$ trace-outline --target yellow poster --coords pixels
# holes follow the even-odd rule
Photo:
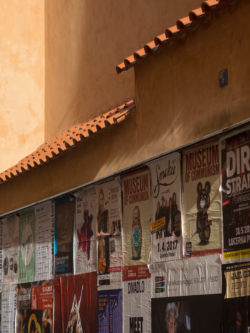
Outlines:
[[[228,265],[224,266],[224,272],[226,283],[226,293],[225,298],[235,298],[247,296],[250,296],[250,263],[241,263],[243,264]]]

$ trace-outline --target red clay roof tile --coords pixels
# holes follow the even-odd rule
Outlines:
[[[134,52],[134,54],[128,57],[120,64],[116,66],[117,73],[128,70],[131,67],[136,65],[138,61],[157,51],[160,46],[164,44],[178,36],[185,36],[186,31],[190,31],[186,28],[191,28],[206,22],[209,17],[215,12],[220,9],[225,7],[237,1],[238,0],[207,0],[202,2],[201,7],[193,10],[189,13],[189,16],[179,19],[174,26],[170,27],[166,29],[165,33],[159,35],[154,38],[154,41],[149,42],[144,45],[144,48]]]
[[[135,102],[133,98],[124,103],[86,122],[80,123],[71,127],[62,134],[54,139],[39,146],[37,150],[25,157],[14,166],[0,173],[0,183],[3,183],[31,169],[49,162],[51,160],[67,151],[72,149],[79,143],[84,142],[89,139],[90,135],[94,135],[94,133],[105,130],[108,127],[110,127],[119,123],[126,119],[135,107]]]

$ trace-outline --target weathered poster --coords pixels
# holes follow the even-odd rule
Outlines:
[[[27,330],[25,330],[27,327],[28,318],[27,314],[30,309],[31,305],[31,285],[32,284],[29,283],[25,284],[21,284],[17,285],[16,292],[16,309],[15,328],[15,332],[18,333],[27,332]]]
[[[1,302],[1,333],[15,333],[15,323],[16,303],[16,285],[14,284],[5,284],[3,286]]]
[[[151,333],[151,285],[150,274],[147,265],[140,265],[138,266],[134,266],[126,267],[124,271],[123,278],[124,279],[123,286],[123,332],[134,333]]]
[[[53,208],[52,201],[48,201],[39,205],[35,206],[35,217],[36,223],[35,227],[36,241],[36,259],[35,263],[36,269],[36,281],[52,279],[53,277],[53,246],[54,236],[53,238],[54,232],[54,213]]]
[[[150,263],[151,241],[151,234],[150,229],[152,217],[151,214],[150,178],[149,168],[145,168],[126,174],[122,178],[123,213],[123,265],[131,265],[148,264]]]
[[[75,200],[73,196],[69,195],[64,196],[55,200],[55,227],[54,250],[54,257],[55,275],[58,276],[69,273],[73,273],[73,233],[74,227],[75,205]]]
[[[222,174],[222,201],[223,223],[224,262],[241,261],[245,261],[250,258],[250,175],[250,130],[224,139],[221,142]]]
[[[2,220],[2,243],[3,247],[2,254],[2,259],[3,281],[4,284],[14,283],[18,283],[19,267],[19,215],[12,215],[7,217]]]
[[[88,333],[97,332],[97,276],[96,272],[67,276],[54,279],[54,289],[55,287],[54,298],[55,309],[54,316],[54,331],[57,332],[67,333],[71,332]]]
[[[156,160],[150,163],[151,178],[152,184],[152,195],[153,217],[153,221],[151,225],[152,241],[152,253],[151,262],[169,261],[179,259],[182,257],[182,244],[181,199],[180,165],[180,153],[175,153]]]
[[[98,197],[97,228],[97,242],[98,264],[98,286],[99,290],[104,289],[110,289],[121,288],[122,275],[121,271],[122,261],[122,252],[121,229],[121,188],[119,180],[117,179],[97,185]]]
[[[219,145],[217,141],[210,141],[208,143],[191,147],[184,151],[183,156],[183,202],[184,224],[184,252],[186,256],[197,256],[221,252],[221,195],[219,191],[220,185],[220,164]]]
[[[231,265],[227,265],[223,266],[224,270],[224,275],[226,283],[226,291],[225,298],[236,298],[246,296],[250,296],[250,263],[248,262],[246,263],[237,264]]]
[[[35,213],[34,208],[23,209],[20,213],[19,226],[19,283],[31,282],[35,280],[35,255],[36,251],[35,224]]]
[[[96,189],[93,185],[93,187],[89,187],[77,192],[75,195],[76,197],[76,225],[74,237],[75,255],[75,274],[91,272],[97,270],[97,262],[96,239],[96,225],[97,203]]]
[[[97,333],[111,333],[115,332],[118,333],[122,333],[122,289],[116,289],[114,290],[106,290],[98,291],[98,302],[97,306],[98,316],[98,328]]]

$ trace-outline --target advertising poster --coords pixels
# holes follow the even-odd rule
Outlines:
[[[89,187],[75,193],[76,199],[76,225],[74,237],[75,255],[75,274],[91,272],[97,270],[97,263],[96,240],[96,222],[97,202],[96,189],[93,185],[93,187]]]
[[[224,262],[245,261],[250,258],[250,175],[250,130],[247,131],[230,137],[222,139],[221,144],[222,174],[222,204],[223,220]]]
[[[181,205],[181,192],[180,169],[180,153],[175,153],[156,160],[150,163],[151,178],[152,184],[152,195],[153,217],[153,221],[151,225],[152,241],[152,253],[151,262],[168,261],[182,258],[182,238]]]
[[[219,190],[220,186],[220,166],[219,143],[216,141],[210,141],[208,143],[189,148],[183,152],[183,191],[184,235],[184,250],[185,256],[197,256],[221,252],[221,194]]]
[[[19,215],[12,215],[7,217],[2,220],[2,244],[3,248],[2,253],[2,259],[3,281],[4,284],[13,283],[18,283],[19,267]]]
[[[116,289],[114,290],[104,290],[98,291],[98,302],[97,306],[98,318],[98,328],[97,333],[122,333],[122,289]]]
[[[141,265],[137,266],[128,266],[124,269],[123,280],[124,280],[123,285],[123,332],[132,333],[151,333],[151,285],[150,274],[147,265]]]
[[[78,275],[61,277],[54,280],[55,294],[54,292],[55,312],[54,317],[55,321],[54,330],[55,332],[70,333],[68,332],[92,333],[97,331],[97,274],[93,272]]]
[[[151,240],[151,234],[150,229],[152,217],[151,214],[152,209],[151,206],[150,183],[150,175],[148,167],[126,174],[122,176],[122,186],[123,208],[123,264],[128,266],[133,265],[146,264],[150,264]]]
[[[20,213],[19,226],[19,283],[31,282],[35,280],[35,256],[36,250],[35,245],[36,247],[35,230],[35,213],[34,208],[23,209]]]
[[[16,303],[16,285],[14,284],[6,284],[4,285],[3,285],[1,301],[1,333],[15,333],[15,323]]]
[[[51,200],[46,202],[39,205],[35,206],[35,217],[36,223],[35,227],[36,241],[36,259],[35,263],[36,269],[36,281],[52,279],[53,275],[53,257],[54,225],[54,221],[53,206]]]
[[[73,196],[69,195],[64,196],[55,200],[55,227],[54,250],[54,255],[55,275],[57,276],[69,273],[73,273],[73,233],[74,227],[75,205],[75,200]]]
[[[226,288],[224,304],[223,309],[223,332],[235,333],[242,332],[246,333],[250,332],[250,262],[241,264],[227,265],[223,266],[224,275],[226,283]]]
[[[27,332],[28,315],[27,315],[29,310],[30,312],[31,304],[31,286],[30,282],[25,284],[21,284],[17,285],[16,292],[16,313],[15,328],[15,332],[18,333]]]
[[[122,261],[122,251],[121,228],[121,188],[119,180],[117,179],[97,185],[98,199],[97,224],[97,242],[98,264],[98,289],[110,289],[121,288],[122,275],[121,271]]]

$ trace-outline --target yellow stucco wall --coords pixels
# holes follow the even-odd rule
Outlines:
[[[185,16],[193,9],[200,5],[200,0],[123,0],[46,0],[46,138],[51,138],[60,133],[71,125],[90,118],[121,102],[126,98],[134,96],[134,74],[132,70],[117,77],[115,66],[134,51],[142,46],[156,35],[163,32],[168,26],[174,24],[178,18]]]
[[[44,0],[33,0],[11,1],[0,0],[0,95],[0,172],[13,165],[19,160],[31,152],[44,141],[44,73],[45,75],[44,62]]]

